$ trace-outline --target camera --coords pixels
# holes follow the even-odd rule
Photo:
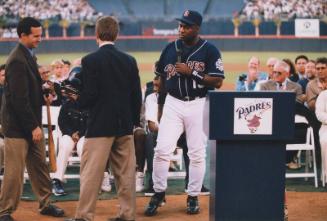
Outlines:
[[[245,74],[241,74],[239,77],[239,81],[245,81],[247,79],[247,75]]]
[[[63,95],[63,96],[71,94],[78,95],[79,95],[79,90],[71,85],[69,84],[63,84],[62,86],[61,84],[60,90]]]

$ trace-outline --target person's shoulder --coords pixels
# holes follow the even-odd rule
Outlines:
[[[176,50],[176,46],[178,48],[180,48],[180,46],[178,42],[180,41],[176,40],[171,42],[170,42],[163,48],[161,53],[163,54],[164,53],[172,49],[175,50]]]
[[[301,85],[298,83],[292,81],[288,81],[288,84],[293,87],[296,88],[301,88]]]
[[[307,87],[315,87],[317,84],[317,78],[310,80],[307,85]]]
[[[13,63],[25,63],[26,59],[25,60],[24,52],[22,47],[23,47],[22,45],[18,44],[10,53],[8,56],[6,64],[6,66],[8,66]]]
[[[209,52],[218,53],[220,54],[220,52],[218,48],[212,43],[206,40],[202,40],[203,42],[204,43],[200,45],[203,45]]]
[[[92,52],[86,55],[82,58],[82,63],[87,61],[91,61],[96,59],[100,56],[97,55],[99,55],[99,51],[94,51],[96,52]]]
[[[262,83],[261,86],[264,87],[270,87],[277,84],[276,83],[276,82],[272,80],[268,80],[268,81]]]

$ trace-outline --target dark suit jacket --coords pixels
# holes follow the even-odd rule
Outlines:
[[[90,110],[86,133],[86,137],[101,137],[131,135],[133,131],[133,126],[139,125],[140,119],[140,114],[142,98],[139,75],[136,60],[132,57],[118,50],[112,45],[104,45],[95,52],[85,56],[82,60],[82,83],[83,87],[79,102],[81,108],[85,108]]]
[[[38,71],[37,65],[27,48],[20,44],[18,44],[12,51],[9,56],[6,63],[5,76],[4,94],[2,102],[2,108],[1,115],[3,132],[6,137],[15,138],[25,138],[30,139],[32,136],[32,130],[41,125],[42,117],[42,106],[43,102],[42,85],[42,81]]]

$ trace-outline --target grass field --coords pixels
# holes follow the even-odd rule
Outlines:
[[[261,62],[262,71],[265,71],[265,63],[268,57],[276,57],[281,59],[285,58],[289,58],[293,61],[298,54],[299,56],[299,52],[252,52],[248,51],[246,52],[222,52],[222,54],[225,70],[225,74],[226,78],[224,82],[229,85],[233,84],[237,78],[238,74],[246,71],[247,63],[251,56],[256,56],[260,58]],[[153,78],[153,74],[152,70],[154,62],[159,58],[160,52],[128,52],[135,57],[137,61],[139,66],[142,85],[149,81]],[[60,53],[56,54],[37,54],[39,64],[46,65],[50,64],[53,60],[62,58],[68,60],[72,61],[78,58],[83,57],[86,53]],[[324,53],[304,53],[311,59],[317,59],[315,58],[327,55]],[[4,63],[6,59],[6,56],[0,56],[0,64]]]

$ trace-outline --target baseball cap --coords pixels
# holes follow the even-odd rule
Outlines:
[[[202,21],[202,17],[200,13],[196,11],[190,10],[185,10],[181,18],[177,18],[176,20],[177,20],[188,25],[196,25],[201,26]]]

